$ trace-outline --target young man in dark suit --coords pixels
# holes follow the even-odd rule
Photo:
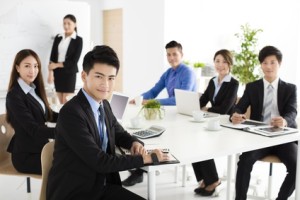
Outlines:
[[[50,170],[47,187],[47,199],[52,200],[80,200],[85,199],[94,200],[119,199],[138,200],[143,198],[121,187],[120,177],[118,171],[120,171],[143,166],[148,163],[156,162],[169,159],[159,150],[155,150],[154,154],[147,154],[141,142],[127,133],[117,121],[111,110],[109,103],[106,99],[113,88],[119,67],[119,61],[115,52],[109,46],[96,46],[93,50],[87,53],[84,58],[83,65],[82,79],[84,83],[83,87],[76,96],[66,103],[60,111],[60,116],[57,122],[53,166]],[[115,154],[115,145],[131,150],[133,155],[128,156]]]
[[[276,127],[284,127],[286,126],[296,128],[296,124],[295,120],[297,112],[296,85],[282,81],[278,76],[278,72],[282,61],[282,53],[276,48],[272,46],[265,46],[259,53],[259,61],[264,74],[264,78],[253,82],[246,85],[246,88],[242,97],[235,108],[235,112],[231,117],[232,123],[237,124],[243,122],[245,118],[245,113],[248,107],[251,106],[251,112],[250,119],[255,120],[262,121]],[[294,142],[266,148],[243,153],[239,158],[238,167],[236,178],[236,200],[246,200],[248,187],[249,187],[250,175],[254,163],[258,160],[268,155],[272,154],[278,156],[285,165],[287,169],[287,174],[278,194],[277,200],[287,200],[288,198],[293,192],[295,188],[297,153],[297,144]]]

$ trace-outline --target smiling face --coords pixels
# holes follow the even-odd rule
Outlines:
[[[277,78],[279,69],[280,68],[280,64],[275,55],[270,55],[265,58],[261,64],[261,67],[264,74],[264,78],[269,82],[271,83],[272,82]]]
[[[224,57],[220,54],[216,56],[214,60],[215,69],[217,73],[218,73],[220,77],[223,77],[227,75],[227,73],[228,75],[230,71],[230,67],[229,63],[224,59]]]
[[[72,19],[66,18],[63,20],[63,27],[66,35],[68,36],[70,35],[75,31],[76,23],[71,20]]]
[[[176,47],[172,47],[174,48],[168,48],[166,49],[167,55],[167,59],[172,68],[176,68],[182,61],[183,53]]]
[[[117,69],[111,65],[99,63],[94,63],[93,68],[89,71],[88,75],[84,70],[82,73],[82,79],[84,83],[83,89],[95,100],[100,103],[103,99],[108,99],[110,93],[113,89],[115,84],[115,80],[117,72]]]
[[[28,56],[20,62],[20,64],[16,66],[16,69],[19,74],[20,78],[24,80],[24,82],[26,82],[29,86],[35,80],[39,72],[38,63],[36,59],[32,56]]]

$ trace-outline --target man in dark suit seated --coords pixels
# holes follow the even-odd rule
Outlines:
[[[236,124],[243,122],[245,119],[245,113],[248,107],[251,106],[251,114],[250,119],[255,120],[262,121],[276,127],[284,127],[286,126],[296,128],[296,124],[295,119],[297,115],[296,85],[282,81],[278,76],[278,72],[282,61],[282,53],[276,48],[272,46],[265,46],[259,53],[259,61],[264,74],[264,78],[253,82],[246,85],[246,88],[242,97],[235,108],[235,112],[231,117],[232,122]],[[277,200],[287,200],[288,198],[293,192],[295,188],[297,154],[297,144],[293,142],[276,146],[261,149],[243,153],[239,159],[236,180],[236,200],[246,200],[250,177],[253,166],[256,161],[268,155],[272,154],[278,156],[287,168],[287,174],[278,194]]]
[[[64,105],[60,111],[60,116],[57,122],[53,165],[49,173],[46,196],[48,200],[79,200],[86,199],[90,200],[119,199],[136,200],[145,199],[121,187],[120,177],[118,171],[127,170],[132,168],[141,167],[145,164],[167,160],[168,156],[163,154],[160,150],[156,150],[151,155],[147,154],[142,142],[133,137],[127,132],[123,128],[118,122],[112,112],[109,102],[105,100],[112,91],[119,68],[119,61],[115,52],[109,46],[96,46],[93,50],[87,53],[84,58],[83,65],[82,79],[84,83],[83,87],[76,96]],[[115,155],[115,145],[131,150],[132,155]]]

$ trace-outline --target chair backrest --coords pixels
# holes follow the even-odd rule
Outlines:
[[[6,114],[1,114],[0,117],[0,163],[8,159],[10,159],[11,154],[7,152],[7,148],[14,134],[14,130],[10,124],[6,121]]]
[[[48,143],[43,147],[41,155],[42,173],[42,182],[40,196],[40,200],[46,200],[46,186],[47,186],[49,170],[50,170],[52,166],[53,156],[54,146],[55,142],[53,141],[52,141]]]

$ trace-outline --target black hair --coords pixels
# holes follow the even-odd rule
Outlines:
[[[217,51],[214,56],[213,58],[214,62],[216,58],[218,55],[221,55],[225,60],[228,64],[229,68],[229,70],[230,72],[233,64],[233,56],[231,52],[229,50],[225,49],[220,49],[222,50]]]
[[[170,42],[166,44],[165,49],[177,47],[181,53],[182,51],[182,45],[179,43],[173,40],[171,41]]]
[[[274,55],[277,59],[280,64],[282,61],[282,54],[280,50],[273,46],[266,46],[260,50],[258,57],[260,63],[262,63],[266,57]]]
[[[76,25],[76,17],[75,16],[71,14],[67,14],[63,19],[69,19],[75,23]],[[76,34],[78,32],[77,29],[77,25],[75,28]]]
[[[118,73],[120,66],[119,60],[117,55],[115,51],[110,47],[105,45],[101,45],[99,46],[95,46],[92,51],[90,51],[84,56],[83,65],[83,71],[84,71],[88,74],[92,68],[93,68],[95,63],[100,63],[110,65],[117,69],[117,73]]]

